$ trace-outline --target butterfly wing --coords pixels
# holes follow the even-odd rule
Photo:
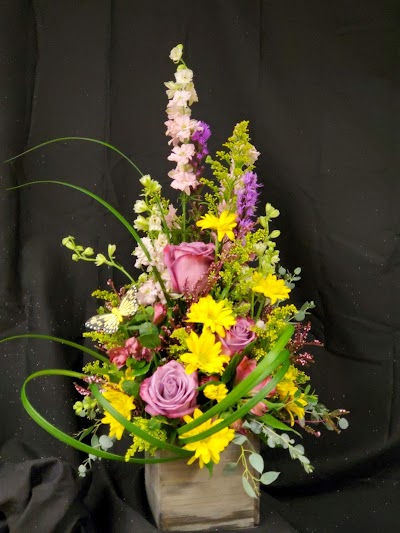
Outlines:
[[[137,295],[137,291],[136,287],[132,287],[132,288],[128,290],[122,299],[120,305],[118,309],[122,316],[129,317],[135,314],[138,309],[138,304],[136,296]]]
[[[118,329],[119,325],[119,321],[117,316],[113,313],[108,313],[100,315],[96,315],[92,317],[85,323],[85,327],[97,331],[102,331],[107,334],[115,333]]]

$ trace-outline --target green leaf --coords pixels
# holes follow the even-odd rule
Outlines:
[[[156,348],[161,345],[161,341],[158,334],[146,334],[138,336],[138,339],[142,346],[152,349]]]
[[[264,461],[261,455],[256,453],[251,453],[249,456],[249,461],[252,466],[258,473],[262,474],[262,473],[264,469]]]
[[[270,472],[266,472],[261,476],[260,481],[262,484],[267,485],[271,484],[272,483],[277,479],[280,474],[280,472],[272,471],[268,471]]]
[[[81,441],[87,437],[93,430],[93,429],[97,426],[93,425],[88,428],[87,428],[79,434],[78,440]]]
[[[158,329],[155,325],[150,322],[143,322],[139,327],[139,331],[141,335],[152,334],[157,334],[158,336]]]
[[[242,477],[242,484],[244,489],[248,496],[249,496],[252,498],[257,498],[257,495],[247,479],[248,478]]]
[[[304,320],[305,318],[305,312],[301,310],[300,310],[294,315],[294,319],[299,322]]]
[[[267,413],[261,417],[256,418],[272,428],[277,429],[284,431],[291,431],[300,436],[302,435],[289,426],[274,417],[270,414]]]
[[[222,383],[227,384],[233,377],[235,373],[235,371],[238,365],[242,358],[242,354],[235,354],[231,359],[224,371],[224,372],[221,377],[221,379]]]
[[[131,375],[134,376],[140,376],[146,374],[150,367],[150,362],[147,362],[145,366],[141,366],[138,368],[134,366]]]
[[[137,397],[139,393],[140,388],[140,384],[135,381],[134,381],[127,380],[122,382],[122,390],[127,394],[134,397]]]
[[[339,427],[343,430],[347,429],[349,427],[349,423],[347,419],[342,417],[338,420],[338,423]]]

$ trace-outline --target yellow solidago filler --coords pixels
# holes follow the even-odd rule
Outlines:
[[[135,409],[134,401],[133,397],[129,396],[118,390],[111,388],[107,388],[102,394],[107,401],[122,415],[129,420],[131,419],[131,411]],[[110,425],[109,437],[116,437],[117,441],[121,439],[125,428],[107,412],[105,412],[105,416],[101,419],[101,423]]]
[[[204,388],[203,392],[204,396],[208,398],[208,399],[215,400],[219,402],[224,399],[227,395],[228,394],[228,390],[225,384],[219,384],[215,385],[213,384],[209,384]]]
[[[195,451],[194,455],[190,458],[187,464],[192,464],[197,458],[199,461],[199,467],[203,468],[204,464],[208,464],[211,460],[214,464],[218,464],[220,460],[220,454],[228,445],[233,440],[235,433],[234,429],[224,428],[218,432],[204,439],[184,445],[183,448],[189,451]],[[192,437],[217,425],[223,420],[219,419],[215,420],[210,419],[196,428],[181,435],[181,438]],[[196,419],[203,414],[199,409],[195,409],[192,417],[187,415],[183,417],[185,422],[188,423]]]
[[[222,337],[225,337],[225,329],[228,329],[236,323],[236,320],[230,307],[227,306],[226,300],[216,302],[211,295],[207,295],[206,297],[200,298],[198,302],[193,304],[192,305],[187,316],[187,321],[195,323],[203,323],[205,328],[209,328],[213,333],[215,332]]]
[[[138,452],[146,451],[153,456],[157,449],[157,447],[145,440],[137,436],[133,436],[133,443],[126,452],[125,457],[126,462]],[[160,428],[151,428],[151,420],[140,417],[134,417],[132,420],[133,423],[141,429],[145,431],[152,436],[160,440],[165,441],[167,440],[167,435],[166,431]]]
[[[185,370],[189,375],[197,370],[207,373],[214,374],[222,374],[224,369],[224,364],[230,360],[229,356],[221,354],[221,342],[216,342],[215,337],[209,330],[204,329],[199,337],[194,331],[191,332],[189,337],[187,340],[187,348],[191,351],[181,355],[180,359],[185,365]]]
[[[232,241],[234,240],[234,234],[232,230],[237,226],[236,218],[236,214],[228,211],[223,211],[219,217],[211,214],[206,214],[195,224],[202,229],[211,229],[217,231],[218,241],[222,241],[225,235]]]
[[[255,273],[253,277],[254,285],[252,291],[258,293],[262,293],[265,297],[269,298],[272,305],[276,303],[276,301],[280,300],[284,300],[288,298],[291,290],[290,288],[286,286],[284,280],[277,278],[274,274],[269,274],[265,277],[258,273]]]

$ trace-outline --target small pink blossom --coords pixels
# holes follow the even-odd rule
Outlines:
[[[155,325],[159,325],[164,319],[166,316],[167,311],[164,305],[158,302],[154,306],[154,311],[153,322]]]
[[[117,347],[111,349],[107,352],[109,356],[111,362],[116,364],[118,368],[120,368],[125,365],[126,361],[127,360],[129,356],[129,352],[127,348],[125,347]]]

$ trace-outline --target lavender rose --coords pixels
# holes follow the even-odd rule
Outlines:
[[[223,354],[231,356],[242,351],[245,347],[255,339],[255,333],[250,329],[254,324],[254,320],[243,318],[238,318],[235,325],[230,328],[226,333],[225,337],[217,339],[222,343],[221,350]]]
[[[198,382],[197,373],[187,374],[183,366],[176,361],[171,361],[162,366],[158,367],[152,376],[143,381],[140,388],[140,396],[146,404],[145,411],[154,416],[161,415],[171,418],[177,418],[192,414],[196,406],[196,402]]]
[[[168,245],[163,249],[164,260],[171,277],[172,287],[174,291],[180,293],[191,292],[199,281],[204,277],[214,259],[215,246],[211,243],[207,244],[200,242],[186,243],[184,242],[178,245]]]

